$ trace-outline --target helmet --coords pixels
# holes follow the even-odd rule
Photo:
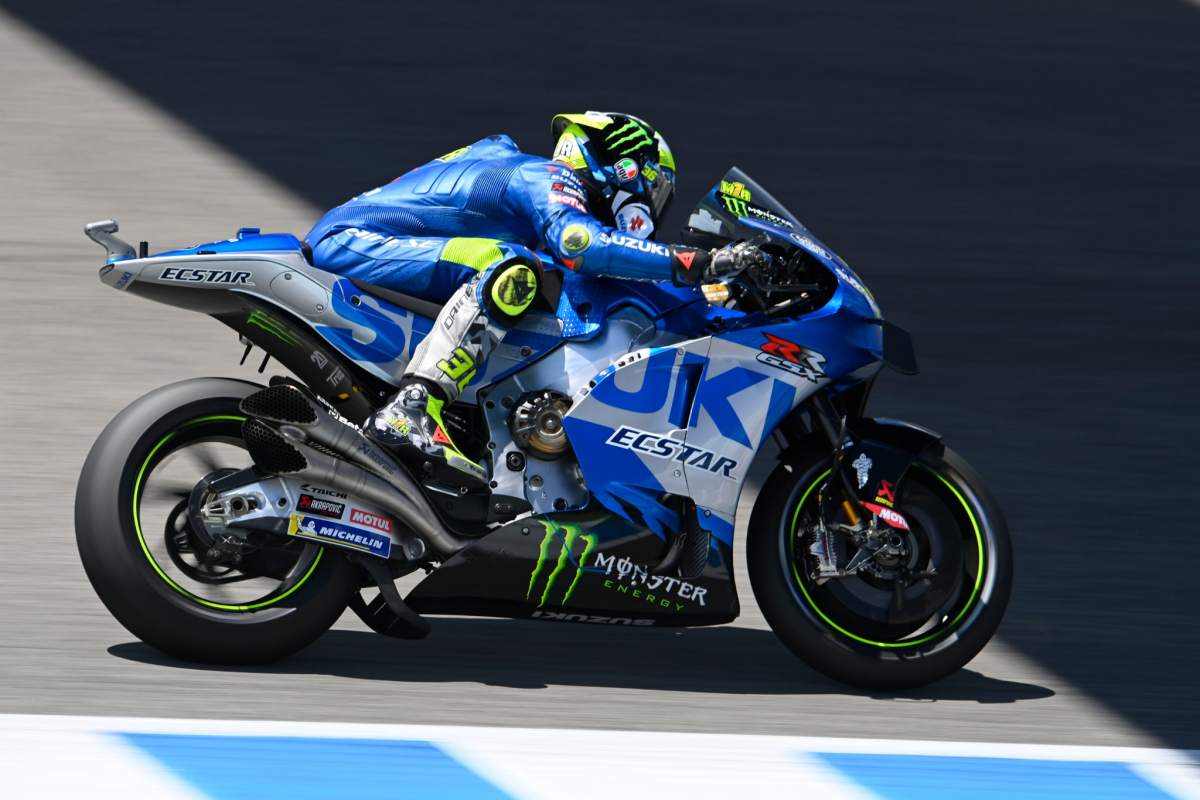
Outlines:
[[[673,156],[664,138],[642,119],[625,114],[589,111],[583,114],[559,114],[552,119],[552,132],[556,142],[553,158],[571,166],[583,182],[598,216],[624,232],[643,239],[652,235],[674,192],[675,184],[675,164]]]

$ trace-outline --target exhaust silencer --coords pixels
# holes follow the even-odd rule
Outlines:
[[[322,452],[302,441],[307,433],[314,442],[340,453],[312,433],[315,427],[303,428],[288,423],[277,431],[258,419],[250,418],[243,425],[243,437],[252,458],[259,467],[273,474],[294,476],[308,482],[335,489],[360,498],[390,513],[428,543],[431,549],[443,560],[460,551],[468,544],[443,526],[436,513],[415,482],[401,469],[393,464],[394,475],[385,480],[357,465]],[[321,412],[310,426],[316,425],[323,416],[340,428],[348,427]],[[243,400],[243,410],[250,414],[255,413],[246,408],[247,402]],[[304,397],[298,390],[294,396]]]
[[[381,476],[407,495],[415,487],[401,466],[383,449],[366,437],[359,428],[341,419],[306,389],[292,382],[281,382],[246,397],[240,402],[240,408],[247,416],[273,423],[278,427],[290,426],[298,429],[300,441],[311,441]]]

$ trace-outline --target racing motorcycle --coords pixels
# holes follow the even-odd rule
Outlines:
[[[427,615],[471,615],[624,626],[690,626],[728,623],[740,614],[732,569],[737,504],[755,454],[771,443],[779,462],[759,490],[748,525],[747,560],[754,597],[773,630],[794,653],[825,675],[856,687],[897,689],[925,684],[959,669],[983,647],[1000,624],[1013,580],[1011,546],[1002,513],[976,473],[929,428],[865,414],[872,383],[884,365],[909,375],[918,370],[910,335],[887,321],[860,277],[763,188],[735,167],[703,197],[689,218],[684,240],[703,248],[749,240],[767,256],[765,263],[698,290],[549,271],[558,300],[508,330],[458,402],[443,409],[443,422],[457,446],[487,469],[486,487],[460,485],[429,463],[402,462],[364,436],[359,426],[396,391],[394,381],[439,312],[433,303],[314,268],[308,247],[294,236],[242,228],[233,239],[154,254],[118,239],[116,221],[89,223],[85,233],[108,251],[99,279],[115,290],[210,315],[238,333],[247,357],[255,347],[288,370],[265,385],[223,378],[197,378],[155,389],[120,412],[97,439],[82,470],[76,501],[76,539],[88,577],[109,611],[135,636],[164,652],[188,660],[240,664],[277,660],[313,642],[349,607],[378,634],[419,639],[430,631]],[[420,569],[426,574],[403,596],[395,581]],[[663,246],[612,233],[616,245],[642,248]]]

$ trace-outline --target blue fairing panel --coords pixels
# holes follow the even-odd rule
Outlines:
[[[608,313],[625,304],[634,304],[652,318],[658,318],[682,307],[693,304],[704,304],[703,294],[694,288],[678,287],[669,284],[593,277],[563,270],[563,286],[564,292],[576,308],[585,304],[598,311]]]
[[[332,310],[341,323],[336,325],[315,325],[317,332],[341,352],[368,370],[385,380],[392,381],[433,326],[432,320],[392,304],[383,299],[362,294],[348,279],[336,279],[331,296]]]
[[[288,233],[252,234],[240,234],[237,238],[215,242],[200,244],[190,247],[155,254],[155,257],[180,256],[196,255],[200,253],[233,253],[258,252],[300,251],[302,247],[300,239]]]

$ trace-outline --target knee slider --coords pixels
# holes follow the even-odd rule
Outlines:
[[[542,280],[542,270],[538,259],[519,256],[515,256],[492,267],[482,283],[480,295],[481,304],[489,318],[500,324],[511,325],[517,322],[526,312],[540,293]]]

